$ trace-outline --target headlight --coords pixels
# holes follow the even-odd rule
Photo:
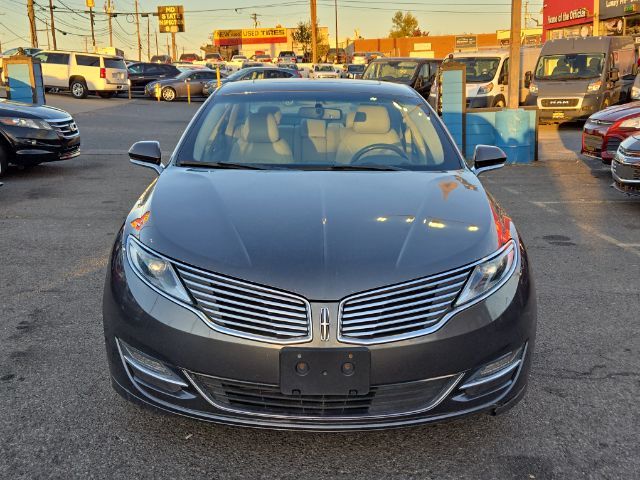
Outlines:
[[[462,305],[489,293],[501,286],[514,273],[517,257],[517,247],[514,240],[510,240],[494,257],[476,266],[473,270],[464,288],[456,302],[456,306]]]
[[[588,85],[587,90],[589,92],[596,92],[600,91],[602,85],[602,81],[598,80],[593,82]]]
[[[4,117],[0,119],[0,123],[6,125],[10,126],[27,128],[36,129],[40,129],[51,130],[52,128],[46,121],[35,119],[15,117]]]
[[[490,93],[493,89],[494,88],[494,84],[492,83],[490,83],[480,87],[478,90],[478,94],[480,94],[481,95]]]
[[[134,237],[129,236],[127,242],[127,246],[126,250],[130,265],[138,276],[144,281],[162,292],[186,303],[191,303],[190,298],[170,263],[166,260],[156,255],[146,248],[141,245]]]
[[[529,87],[529,92],[532,94],[538,94],[539,89],[536,83],[531,83]]]
[[[637,100],[640,99],[640,87],[633,86],[631,90],[631,97],[633,100]]]
[[[634,118],[630,118],[625,120],[620,123],[620,128],[625,128],[636,129],[640,128],[640,117],[636,117]]]

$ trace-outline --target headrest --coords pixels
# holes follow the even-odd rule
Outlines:
[[[358,108],[357,113],[364,113],[366,116],[365,120],[361,122],[354,122],[353,126],[353,130],[358,133],[375,134],[386,134],[390,129],[390,119],[388,111],[384,106],[372,105],[363,105]]]
[[[279,139],[279,134],[277,124],[274,115],[271,113],[257,113],[249,116],[244,124],[242,132],[242,139],[247,142],[252,143],[276,143]]]
[[[306,137],[315,138],[322,138],[326,137],[326,123],[324,120],[310,119],[304,119],[302,127],[302,135]]]
[[[282,112],[280,110],[277,106],[273,106],[265,105],[261,107],[260,107],[258,111],[258,113],[269,113],[273,114],[277,124],[279,125],[281,121],[282,116]]]
[[[346,116],[345,123],[345,127],[348,128],[353,128],[356,112],[349,112]]]

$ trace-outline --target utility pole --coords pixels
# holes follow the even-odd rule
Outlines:
[[[317,5],[316,0],[310,0],[311,14],[311,34],[312,40],[311,39],[312,56],[312,63],[316,64],[318,60],[317,55],[317,27],[316,29],[317,23]]]
[[[56,33],[55,28],[53,0],[49,0],[50,17],[50,21],[52,38],[53,50],[57,50]]]
[[[339,53],[338,47],[339,43],[338,38],[338,11],[337,0],[334,0],[335,14],[335,36],[336,34],[335,43],[335,48],[336,52],[335,57],[335,63],[339,62]]]
[[[250,17],[253,21],[254,25],[254,29],[258,27],[259,23],[258,20],[258,16],[260,16],[256,13],[254,13],[250,15]]]
[[[157,57],[159,54],[159,49],[158,42],[157,29],[154,33],[155,37],[156,55]]]
[[[150,39],[150,16],[151,15],[147,14],[147,54],[148,60],[149,62],[151,58]]]
[[[140,30],[139,12],[138,7],[138,0],[135,0],[135,11],[136,21],[137,37],[138,57],[138,61],[141,61],[142,55],[142,48]]]
[[[28,16],[30,26],[30,30],[31,46],[37,49],[38,45],[38,42],[36,26],[36,22],[34,10],[34,0],[27,0],[27,4]]]
[[[107,0],[106,10],[108,23],[109,37],[109,46],[113,48],[113,40],[112,19],[112,7],[111,0]]]
[[[95,39],[94,24],[94,18],[93,7],[89,7],[90,20],[91,28],[91,32],[92,44],[94,52],[95,52],[96,43]]]
[[[171,32],[171,49],[172,53],[171,54],[173,61],[177,61],[177,53],[176,38],[176,34],[175,32]]]
[[[599,36],[600,34],[599,28],[600,18],[600,0],[594,0],[593,15],[593,30],[592,35],[595,36]]]
[[[510,46],[509,71],[508,88],[509,95],[508,108],[515,109],[519,108],[520,88],[521,50],[521,26],[522,0],[512,0],[511,17]]]

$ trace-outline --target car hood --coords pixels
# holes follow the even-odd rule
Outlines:
[[[41,105],[30,104],[0,99],[0,116],[17,116],[25,118],[29,118],[54,120],[63,119],[71,117],[69,113],[63,110],[53,107]]]
[[[627,104],[613,106],[593,114],[589,119],[610,122],[614,122],[622,118],[636,116],[640,115],[640,101]]]
[[[590,84],[599,80],[599,78],[593,78],[589,79],[577,79],[565,81],[557,80],[534,80],[535,84],[539,87],[539,97],[582,97],[587,94],[587,88]]]
[[[172,166],[165,170],[144,195],[131,213],[127,223],[128,233],[135,233],[129,223],[149,211],[148,221],[138,234],[142,242],[163,255],[200,268],[299,294],[310,300],[338,300],[352,293],[438,273],[474,262],[499,248],[499,229],[496,225],[500,210],[486,193],[474,174],[466,170],[447,172],[342,172],[214,170],[189,169]]]

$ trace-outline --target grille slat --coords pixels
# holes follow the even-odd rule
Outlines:
[[[282,316],[278,317],[273,315],[256,312],[246,309],[248,308],[243,309],[226,306],[220,303],[216,304],[212,302],[207,302],[199,300],[203,305],[203,309],[209,310],[213,313],[218,313],[222,315],[226,315],[232,318],[245,318],[243,317],[238,317],[229,312],[241,313],[262,319],[273,321],[281,321],[295,325],[302,326],[306,325],[306,319],[302,318],[303,319],[293,318],[292,319]]]
[[[242,291],[253,295],[257,295],[286,302],[289,302],[294,296],[276,294],[277,292],[268,288],[237,281],[234,279],[226,279],[218,275],[205,273],[201,271],[197,274],[180,267],[183,275],[187,277],[191,277],[195,282],[205,282],[211,285],[216,285],[225,289],[221,291],[231,294],[227,289],[232,289]]]
[[[311,336],[311,317],[309,304],[302,298],[295,295],[204,271],[180,264],[175,264],[176,270],[201,311],[211,323],[212,328],[234,335],[261,341],[275,341],[279,343],[297,343],[309,340]]]
[[[61,120],[47,120],[48,124],[59,133],[66,139],[75,137],[75,136],[79,135],[79,131],[75,122],[72,118]]]
[[[388,293],[368,296],[368,294],[364,295],[364,298],[360,299],[353,297],[352,304],[356,304],[365,302],[367,303],[366,308],[380,304],[387,303],[384,302],[375,303],[370,300],[376,300],[380,298],[388,298],[393,295],[402,295],[402,294],[417,290],[430,288],[435,285],[448,283],[456,280],[463,279],[462,284],[469,272],[465,272],[446,278],[446,280],[441,278],[437,280],[425,283],[423,282],[425,281],[411,282],[402,285],[407,285],[417,283],[417,285],[406,288],[390,289]],[[431,290],[432,293],[439,289]],[[376,290],[371,293],[379,291],[380,290]],[[358,308],[354,306],[353,309]]]
[[[420,319],[434,317],[440,317],[442,313],[446,312],[447,309],[442,309],[435,312],[431,312],[426,314],[420,315],[415,315],[408,317],[404,317],[399,319],[391,320],[383,322],[377,322],[375,327],[382,327],[387,325],[391,325],[398,324],[402,322],[409,322]],[[367,330],[371,328],[370,321],[369,324],[365,324],[353,326],[343,327],[343,332],[355,332],[359,333]]]
[[[232,380],[190,373],[189,376],[208,401],[218,408],[228,409],[249,415],[266,415],[315,418],[321,419],[350,418],[383,416],[387,414],[407,414],[430,409],[439,403],[447,392],[451,390],[461,376],[451,376],[427,380],[403,383],[372,386],[366,395],[289,395],[281,392],[278,385],[263,384]]]
[[[453,307],[453,303],[460,293],[473,267],[461,268],[450,272],[370,291],[353,296],[342,301],[339,316],[339,339],[347,342],[367,344],[404,339],[426,334],[433,330]]]

